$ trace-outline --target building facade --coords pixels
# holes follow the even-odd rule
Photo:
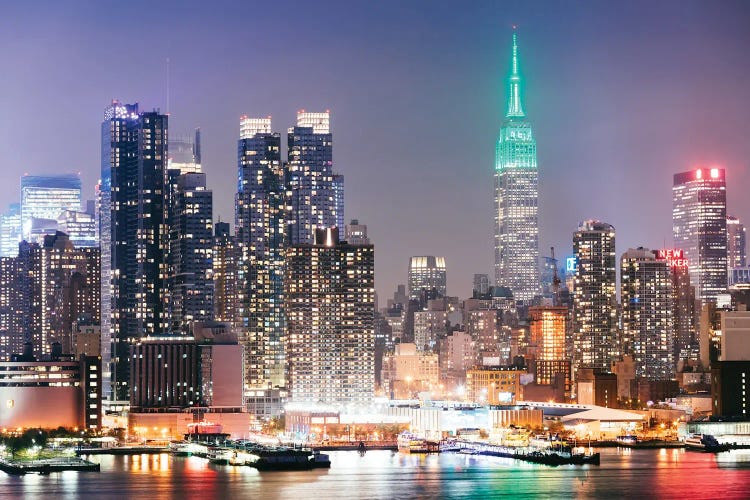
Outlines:
[[[28,313],[29,329],[25,339],[33,344],[34,354],[39,357],[51,354],[51,347],[54,342],[59,342],[64,353],[73,353],[72,335],[74,324],[80,316],[86,316],[96,323],[100,321],[100,294],[101,290],[100,277],[100,254],[98,248],[86,248],[76,249],[64,233],[57,232],[53,235],[47,235],[41,245],[32,244],[22,250],[20,258],[24,261],[23,268],[28,270]]]
[[[746,231],[745,227],[738,218],[731,216],[727,216],[726,222],[727,232],[727,262],[730,273],[733,268],[743,267],[746,266]]]
[[[573,352],[574,374],[580,367],[585,367],[608,371],[612,360],[618,355],[617,329],[616,274],[615,238],[615,229],[612,225],[595,220],[588,220],[581,223],[573,238],[573,243],[576,260],[576,273],[574,289],[574,310]]]
[[[21,212],[22,238],[32,242],[32,229],[34,225],[34,219],[56,221],[64,210],[81,211],[81,184],[80,177],[76,174],[61,174],[59,175],[38,176],[24,175],[21,179]]]
[[[313,244],[316,228],[343,227],[343,213],[340,217],[337,211],[343,204],[343,178],[333,172],[332,135],[330,131],[330,115],[328,111],[320,113],[302,111],[297,113],[297,125],[288,130],[288,160],[285,166],[285,185],[289,210],[287,222],[287,236],[290,244]]]
[[[322,402],[331,404],[370,403],[374,393],[375,384],[374,369],[374,250],[372,245],[351,245],[338,241],[337,229],[316,229],[314,244],[294,245],[287,248],[285,282],[285,307],[287,322],[286,354],[287,358],[291,400],[297,402]]]
[[[22,238],[21,234],[22,232],[21,211],[19,203],[13,203],[9,205],[8,211],[0,215],[0,257],[16,257],[18,254],[18,246]]]
[[[528,305],[540,291],[538,236],[538,178],[536,144],[531,125],[526,119],[522,101],[522,90],[523,82],[519,72],[517,36],[514,32],[513,37],[511,71],[509,79],[506,114],[496,146],[495,183],[495,284],[509,287],[519,303]]]
[[[129,359],[132,347],[141,337],[169,331],[169,233],[168,222],[171,203],[167,172],[168,150],[168,117],[156,111],[140,112],[137,104],[124,104],[114,100],[105,110],[102,126],[102,157],[100,199],[100,235],[102,266],[102,354],[104,369],[104,393],[106,398],[124,401],[129,400]]]
[[[215,227],[213,254],[213,262],[214,310],[214,317],[216,321],[231,323],[235,327],[239,326],[239,319],[238,260],[239,252],[236,237],[230,233],[230,224],[223,222],[216,222]]]
[[[696,297],[703,302],[716,300],[718,295],[726,293],[727,285],[727,248],[726,185],[725,170],[720,168],[698,168],[698,169],[675,174],[672,191],[673,195],[673,229],[674,247],[683,249],[689,262],[689,271],[692,285],[696,287]]]
[[[658,260],[653,252],[647,249],[640,247],[636,249],[630,249],[621,256],[622,340],[622,352],[633,356],[635,364],[635,372],[637,377],[653,380],[671,380],[675,375],[673,310],[674,302],[671,270],[666,260]]]
[[[446,296],[447,290],[447,278],[445,258],[432,256],[415,256],[410,258],[408,274],[408,298],[411,300],[422,300],[426,305],[426,300]]]
[[[567,343],[568,308],[559,306],[536,306],[529,308],[530,336],[530,344],[535,354],[535,380],[537,384],[552,385],[555,381],[555,377],[560,373],[563,377],[566,393],[570,391],[571,377],[571,365],[567,353]]]
[[[169,251],[172,275],[170,287],[170,312],[173,332],[187,332],[192,321],[208,321],[213,319],[213,228],[212,191],[206,188],[206,175],[202,173],[184,173],[177,177],[175,190],[172,196],[172,212],[170,228],[170,244]]]
[[[272,132],[271,118],[250,118],[242,117],[240,125],[240,138],[238,144],[238,190],[236,198],[235,224],[239,254],[239,318],[241,322],[240,341],[245,350],[246,388],[261,389],[285,386],[283,339],[285,325],[284,316],[284,256],[286,213],[284,183],[280,154],[280,134]]]

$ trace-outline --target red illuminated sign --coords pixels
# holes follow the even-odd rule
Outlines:
[[[684,251],[680,249],[661,249],[654,252],[656,255],[657,259],[666,260],[669,266],[675,268],[679,268],[688,267],[688,260],[684,255]]]

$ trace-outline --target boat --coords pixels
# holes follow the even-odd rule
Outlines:
[[[330,468],[331,464],[329,455],[325,454],[315,451],[309,459],[312,468]]]
[[[426,440],[408,432],[404,432],[398,435],[397,443],[398,451],[406,453],[431,453],[440,451],[439,443]]]
[[[627,446],[631,446],[637,444],[638,440],[636,436],[632,435],[621,435],[616,438],[616,442],[623,445]]]
[[[224,448],[216,447],[208,447],[207,457],[210,463],[221,465],[228,465],[230,460],[234,453],[232,450]]]
[[[308,470],[319,467],[322,468],[326,467],[324,457],[328,459],[327,455],[322,454],[317,465],[314,461],[314,455],[308,450],[276,449],[256,452],[257,458],[255,461],[247,462],[247,464],[261,471],[303,470]],[[330,460],[328,460],[328,467],[330,467]]]
[[[191,456],[193,451],[190,443],[183,441],[177,441],[173,442],[170,442],[168,447],[169,451],[172,455],[179,456]]]
[[[720,444],[714,436],[707,434],[694,434],[685,439],[685,443],[686,449],[690,450],[712,452],[720,452],[729,450],[731,446],[727,444]]]

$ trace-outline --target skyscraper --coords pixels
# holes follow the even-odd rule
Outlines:
[[[25,175],[21,177],[21,211],[22,237],[28,241],[32,240],[32,228],[34,224],[34,219],[53,221],[56,228],[56,221],[64,210],[81,211],[81,182],[78,174],[60,174],[56,175],[39,176]],[[37,238],[37,242],[41,242],[41,238]]]
[[[526,304],[540,293],[538,235],[538,177],[536,147],[531,125],[526,119],[522,101],[522,80],[519,70],[517,36],[514,32],[513,37],[511,71],[508,84],[507,109],[496,146],[495,181],[495,284],[510,287],[517,301]]]
[[[672,304],[674,335],[673,346],[675,365],[681,359],[690,359],[696,339],[696,311],[695,288],[690,282],[688,262],[682,249],[662,249],[654,251],[657,259],[665,261],[670,269],[672,285]]]
[[[214,319],[219,322],[226,322],[235,327],[239,326],[239,306],[237,302],[239,298],[238,283],[238,251],[236,239],[230,232],[229,223],[217,222],[215,226],[215,231],[213,251],[214,312]]]
[[[172,277],[170,289],[172,332],[188,333],[192,321],[208,321],[213,319],[213,289],[212,266],[213,252],[212,191],[206,188],[206,173],[183,173],[177,177],[173,200],[169,253],[171,262]]]
[[[235,225],[240,254],[239,280],[241,329],[239,340],[245,351],[245,386],[251,388],[283,387],[285,383],[283,342],[284,328],[284,268],[285,196],[280,155],[280,134],[272,132],[271,118],[252,118],[242,117],[240,124],[240,138],[238,144],[238,191],[236,197]]]
[[[16,257],[18,254],[18,245],[21,240],[21,233],[22,226],[20,204],[16,203],[9,204],[8,211],[0,215],[0,257]]]
[[[728,277],[727,270],[726,186],[725,170],[718,168],[699,168],[695,170],[675,174],[673,188],[673,227],[674,247],[683,249],[688,260],[691,282],[696,289],[696,297],[703,302],[715,300],[719,294],[726,293]]]
[[[630,249],[621,256],[621,287],[623,342],[623,352],[634,356],[636,376],[654,380],[668,380],[674,377],[675,370],[674,351],[673,298],[671,268],[666,260],[657,260],[656,255],[647,249],[640,247],[636,249]]]
[[[287,195],[287,203],[290,209],[287,221],[289,244],[313,243],[314,228],[328,228],[343,223],[343,213],[340,217],[338,212],[343,204],[343,178],[333,172],[332,151],[332,135],[330,131],[330,112],[314,113],[302,111],[297,113],[297,125],[288,130],[288,161],[285,167],[285,180]]]
[[[615,229],[612,225],[595,220],[586,220],[581,223],[573,238],[573,245],[577,265],[574,290],[574,329],[573,333],[574,363],[574,374],[580,367],[593,368],[602,371],[609,371],[611,362],[619,352],[617,341],[616,265],[615,246]]]
[[[445,258],[432,256],[415,256],[410,258],[408,274],[408,296],[410,300],[420,300],[425,292],[428,299],[432,299],[446,296],[447,288],[447,278]]]
[[[374,250],[372,245],[352,245],[338,240],[337,229],[316,229],[314,243],[289,246],[286,251],[285,304],[287,319],[286,351],[289,373],[290,393],[293,401],[320,402],[332,404],[371,403],[375,386],[374,361]]]
[[[738,218],[731,216],[727,216],[726,222],[727,226],[727,248],[728,270],[738,267],[744,267],[746,264],[746,234],[745,227]]]
[[[102,129],[102,159],[100,201],[100,234],[102,254],[102,353],[104,396],[122,401],[129,399],[129,357],[132,345],[141,337],[169,331],[168,302],[169,258],[169,231],[167,223],[171,204],[167,171],[168,145],[168,117],[157,112],[139,112],[137,104],[127,105],[114,100],[106,109]]]

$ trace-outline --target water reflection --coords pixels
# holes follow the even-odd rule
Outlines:
[[[281,472],[259,472],[249,467],[218,466],[198,457],[173,457],[169,455],[95,456],[89,458],[101,463],[102,473],[70,473],[20,477],[0,476],[0,492],[12,498],[74,498],[80,496],[103,498],[143,497],[149,500],[164,498],[311,498],[322,500],[328,498],[494,498],[501,495],[562,498],[577,497],[607,498],[657,496],[688,498],[746,498],[746,485],[750,483],[750,450],[738,450],[717,455],[685,451],[680,449],[656,450],[614,448],[598,450],[602,453],[602,466],[571,466],[549,467],[500,458],[457,454],[423,455],[406,455],[394,452],[372,450],[361,456],[356,452],[331,452],[332,468],[328,470]]]

